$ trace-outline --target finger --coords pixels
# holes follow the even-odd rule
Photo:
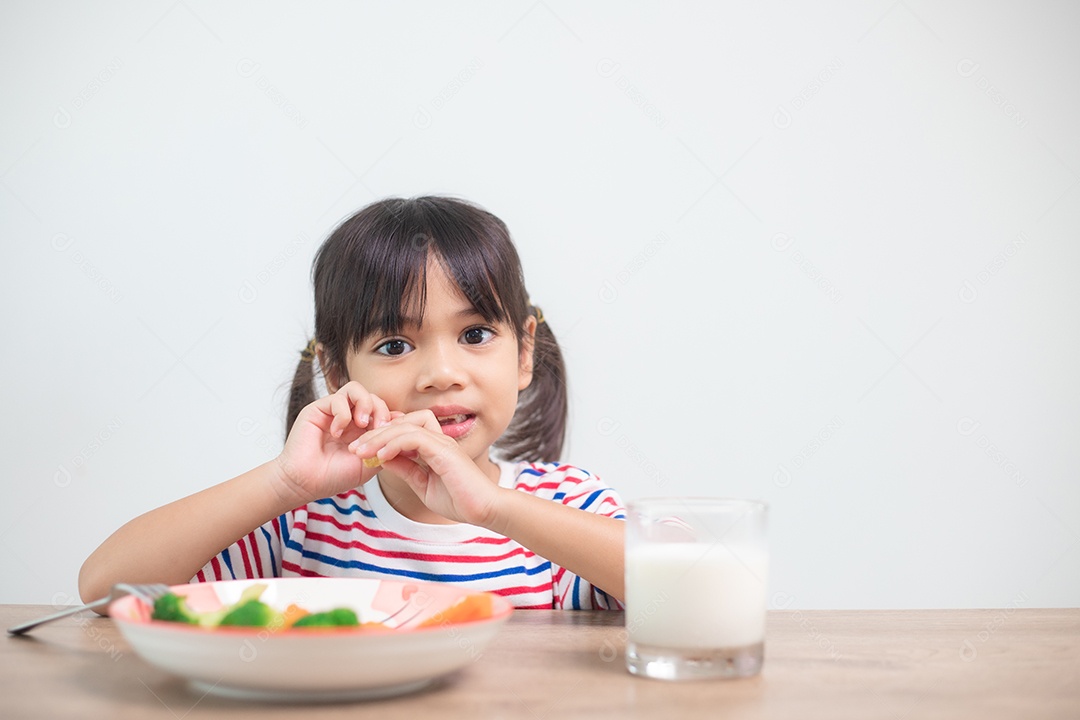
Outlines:
[[[441,426],[433,413],[428,409],[403,414],[398,420],[400,422],[422,427],[442,435]]]
[[[303,407],[297,417],[297,422],[293,425],[299,425],[301,420],[309,422],[317,426],[324,431],[328,431],[329,427],[333,420],[332,396],[325,396]]]
[[[380,427],[370,427],[351,445],[356,446],[363,444],[373,444],[380,447],[390,439],[404,432],[421,431],[430,431],[431,429],[420,425],[418,420],[409,421],[408,416],[404,416]]]
[[[378,450],[374,454],[384,464],[397,457],[404,456],[422,464],[440,474],[450,467],[456,452],[460,455],[461,451],[457,443],[440,432],[408,423],[387,426],[379,431],[379,435],[367,443]]]
[[[392,414],[384,400],[377,395],[371,394],[371,398],[373,407],[372,414],[372,426],[378,428],[389,424],[392,418]]]
[[[382,465],[382,460],[376,456],[377,451],[383,447],[385,437],[380,431],[380,427],[369,430],[350,442],[347,449],[363,460],[363,464],[369,468],[374,468]],[[384,424],[383,428],[390,427]]]
[[[358,428],[363,429],[369,427],[374,406],[374,397],[363,385],[355,381],[350,381],[338,392],[344,392],[350,401],[352,420]]]
[[[395,458],[387,461],[386,466],[405,481],[421,501],[426,494],[430,479],[428,468],[422,464],[407,458],[403,454]]]
[[[348,425],[352,418],[352,406],[348,394],[343,387],[330,397],[330,412],[332,418],[329,430],[332,437],[340,437],[344,430]]]
[[[361,458],[370,461],[369,466],[373,466],[376,461],[384,463],[397,455],[397,451],[380,454],[389,443],[399,436],[416,432],[430,432],[415,424],[406,422],[402,419],[399,419],[392,424],[370,430],[359,437],[350,444],[348,449]]]
[[[386,423],[380,426],[374,420],[370,430],[351,442],[348,450],[355,452],[364,459],[370,459],[369,467],[375,467],[374,453],[388,437],[375,432],[386,427],[405,425],[420,428],[441,434],[441,429],[434,417],[429,411],[419,411],[407,414],[399,411],[388,411]],[[372,395],[374,399],[378,400],[377,396]]]

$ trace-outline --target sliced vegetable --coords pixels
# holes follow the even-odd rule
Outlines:
[[[492,597],[487,594],[471,594],[466,596],[453,605],[446,609],[436,613],[421,623],[420,627],[427,627],[445,624],[466,622],[484,619],[491,617],[493,613]]]
[[[295,604],[290,604],[284,611],[282,615],[284,627],[290,627],[295,624],[296,621],[310,614],[307,610]]]
[[[268,605],[258,599],[245,601],[234,606],[223,616],[218,624],[222,626],[271,627],[278,627],[283,625],[282,614],[274,610]]]
[[[357,615],[353,610],[346,608],[338,608],[329,611],[309,614],[297,620],[291,627],[333,627],[356,626],[360,624]]]

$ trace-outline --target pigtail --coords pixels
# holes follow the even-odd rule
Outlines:
[[[301,353],[301,358],[295,371],[289,395],[286,419],[286,438],[290,432],[301,410],[316,399],[316,394],[314,372],[315,348],[316,340],[312,339]]]
[[[497,443],[504,458],[514,461],[558,461],[562,459],[568,412],[568,396],[565,366],[560,348],[554,334],[540,310],[535,308],[538,323],[533,342],[533,375],[531,383],[521,394],[513,422]]]

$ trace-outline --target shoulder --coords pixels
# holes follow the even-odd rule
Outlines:
[[[299,520],[305,519],[313,515],[318,516],[324,516],[329,515],[354,519],[359,519],[363,517],[374,517],[373,509],[365,488],[354,488],[332,496],[313,500],[287,513],[292,519]]]
[[[593,483],[602,484],[599,477],[586,470],[570,464],[555,462],[519,462],[515,467],[515,488],[520,489],[543,486],[556,487],[563,484],[570,484]]]
[[[580,509],[621,518],[624,514],[624,505],[618,493],[596,475],[579,467],[563,463],[545,462],[522,462],[515,465],[516,477],[513,485],[514,489]]]

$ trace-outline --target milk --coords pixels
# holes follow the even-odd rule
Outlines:
[[[742,647],[764,641],[768,555],[765,548],[743,546],[728,547],[720,543],[661,542],[640,544],[628,548],[626,560],[626,623],[630,643],[671,648],[706,649]]]

